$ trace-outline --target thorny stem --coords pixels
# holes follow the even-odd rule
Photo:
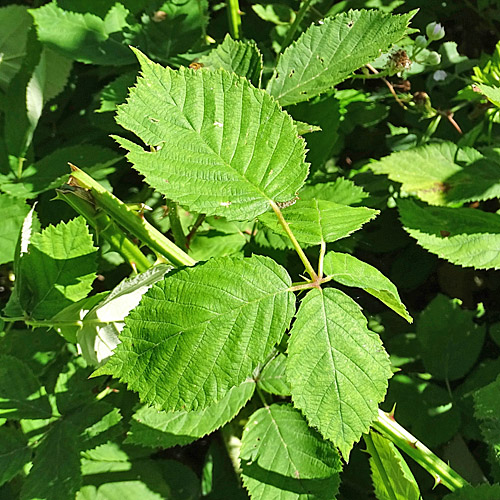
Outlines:
[[[308,259],[294,235],[284,217],[280,209],[274,201],[270,201],[271,206],[277,217],[281,225],[290,239],[299,257],[303,263],[306,270],[314,282],[318,281],[318,276],[314,270]]]
[[[373,460],[375,466],[381,477],[384,484],[390,500],[397,500],[397,498],[390,481],[377,449],[375,446],[371,433],[363,435],[363,438],[367,448],[367,450]]]
[[[239,8],[239,4],[238,0],[226,0],[226,6],[228,14],[229,28],[230,33],[232,38],[236,40],[240,38],[241,16],[241,12]]]
[[[434,477],[436,484],[443,484],[452,492],[469,484],[462,477],[438,457],[422,443],[395,421],[392,415],[379,410],[379,418],[373,423],[373,428],[392,441],[397,446],[430,473]]]
[[[386,84],[398,104],[405,109],[406,109],[406,107],[404,103],[400,100],[395,91],[393,86],[385,77],[381,77],[382,81]],[[370,64],[366,64],[366,67],[375,74],[379,74],[380,72]]]

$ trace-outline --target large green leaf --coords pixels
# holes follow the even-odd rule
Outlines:
[[[52,417],[52,410],[44,388],[41,385],[39,381],[30,368],[20,360],[11,356],[0,355],[0,416],[12,419],[46,419]]]
[[[315,245],[325,242],[332,242],[345,237],[358,230],[367,222],[375,217],[380,211],[364,207],[352,207],[328,201],[315,199],[306,201],[300,200],[292,206],[282,210],[286,220],[298,241],[310,245]],[[266,213],[259,217],[260,221],[274,231],[283,235],[287,235],[274,213]]]
[[[120,125],[132,131],[153,149],[146,150],[129,140],[116,138],[120,145],[129,150],[128,158],[151,186],[169,198],[196,212],[224,216],[230,219],[248,220],[266,211],[271,200],[286,201],[293,198],[307,176],[308,168],[304,161],[305,151],[303,139],[299,138],[292,120],[266,92],[255,88],[245,79],[224,70],[211,71],[203,69],[194,70],[183,68],[177,71],[153,63],[136,50],[142,69],[142,76],[131,92],[126,104],[119,107],[117,120]]]
[[[401,220],[405,230],[424,248],[440,257],[458,265],[483,269],[500,269],[500,218],[498,214],[488,213],[470,208],[424,207],[408,199],[400,199],[398,204]]]
[[[80,458],[78,446],[78,440],[73,426],[63,421],[59,421],[54,424],[39,446],[31,469],[23,485],[20,498],[24,500],[32,500],[36,499],[67,500],[73,499],[80,486],[81,481]]]
[[[461,309],[458,301],[448,299],[445,295],[438,294],[422,312],[417,323],[417,337],[422,349],[421,356],[425,367],[436,379],[449,381],[461,378],[468,373],[476,361],[483,346],[486,331],[484,325],[479,325],[474,321],[476,312]]]
[[[403,190],[432,205],[446,205],[500,197],[500,164],[487,158],[483,158],[476,152],[479,159],[475,158],[465,166],[458,164],[461,152],[454,143],[445,142],[430,144],[405,151],[399,151],[392,154],[371,165],[371,169],[377,174],[386,174],[391,180],[401,183]]]
[[[19,5],[10,5],[0,9],[0,24],[2,27],[2,35],[0,41],[0,53],[2,56],[0,60],[0,89],[5,91],[14,75],[20,70],[24,56],[26,55],[26,47],[28,32],[32,23],[32,19],[28,12],[26,7]]]
[[[24,220],[29,211],[29,207],[23,200],[14,198],[5,194],[0,194],[0,211],[3,215],[0,224],[0,233],[2,236],[0,239],[0,265],[14,260],[15,250],[21,228]]]
[[[158,448],[168,448],[174,446],[188,444],[214,431],[232,419],[252,396],[255,388],[255,382],[251,380],[231,389],[221,400],[201,410],[193,411],[179,411],[171,412],[159,411],[151,407],[145,406],[136,411],[132,418],[129,434],[125,442],[127,443]]]
[[[199,62],[209,69],[223,69],[227,71],[235,73],[246,78],[256,87],[260,87],[260,84],[263,66],[262,56],[258,48],[254,43],[237,41],[233,40],[228,33],[222,43],[208,54],[202,57]]]
[[[243,433],[241,451],[243,483],[250,493],[252,500],[264,500],[275,498],[286,500],[329,500],[335,497],[340,482],[339,476],[342,466],[338,453],[333,444],[323,439],[318,432],[310,428],[301,413],[290,405],[280,405],[274,404],[269,407],[259,409],[250,418]]]
[[[369,427],[372,421],[377,418],[378,404],[384,398],[391,372],[389,359],[378,336],[368,329],[366,320],[357,304],[341,291],[331,288],[312,290],[303,299],[291,332],[288,351],[287,376],[292,388],[292,398],[298,408],[302,410],[311,424],[319,429],[325,438],[332,440],[340,449],[344,457],[347,457],[353,445]]]
[[[211,260],[204,264],[182,270],[157,283],[144,295],[140,304],[126,319],[126,326],[120,337],[121,342],[112,357],[96,374],[112,374],[126,382],[131,389],[138,391],[143,400],[167,410],[193,410],[205,408],[224,397],[231,388],[242,383],[266,357],[281,338],[294,313],[295,301],[293,294],[287,290],[292,282],[285,270],[269,258],[255,256],[243,259],[225,257]]]
[[[29,10],[36,23],[38,38],[42,43],[70,59],[85,63],[109,65],[120,65],[134,63],[133,55],[125,44],[122,29],[126,26],[124,17],[128,11],[122,6],[117,4],[108,13],[107,17],[103,19],[91,13],[83,14],[60,9],[55,1],[38,8]],[[117,11],[122,11],[122,24],[115,22]]]
[[[0,428],[0,485],[10,480],[22,470],[23,466],[29,462],[31,457],[31,451],[23,434],[16,429],[4,426]]]
[[[409,22],[414,13],[396,16],[373,10],[360,10],[341,14],[333,18],[326,18],[320,24],[309,27],[294,44],[287,48],[280,58],[274,74],[267,87],[270,94],[277,98],[282,106],[293,104],[310,99],[330,89],[350,76],[354,71],[371,62],[404,36]]]
[[[17,278],[19,282],[18,291],[21,305],[28,314],[37,319],[45,319],[50,318],[69,305],[85,297],[90,291],[96,275],[96,249],[83,217],[78,217],[66,223],[62,222],[56,226],[49,226],[40,233],[33,234],[26,253],[21,256],[20,267]]]
[[[400,453],[391,441],[376,433],[370,431],[370,437],[373,443],[374,450],[369,445],[368,450],[371,456],[370,461],[373,482],[377,500],[422,500],[419,488],[411,471]]]
[[[411,323],[412,319],[407,311],[399,296],[396,286],[378,270],[372,266],[366,263],[361,261],[352,255],[334,252],[328,252],[325,257],[324,262],[324,271],[326,275],[330,276],[337,282],[347,286],[358,287],[363,289],[381,301]]]

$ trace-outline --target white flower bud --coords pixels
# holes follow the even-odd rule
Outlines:
[[[425,64],[431,66],[435,66],[441,63],[441,56],[437,52],[433,51],[428,54],[428,55],[425,61]]]
[[[427,47],[428,43],[426,36],[420,35],[416,37],[415,42],[415,46],[418,48],[423,48]]]
[[[429,24],[428,24],[426,28],[426,34],[430,41],[438,40],[442,39],[445,35],[445,31],[441,24],[439,23],[433,22]]]

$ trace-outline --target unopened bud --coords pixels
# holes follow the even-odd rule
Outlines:
[[[441,56],[437,52],[433,51],[428,54],[428,55],[424,63],[430,66],[435,66],[440,64],[441,60]]]
[[[441,24],[440,23],[432,22],[427,25],[426,30],[427,37],[428,37],[430,41],[438,40],[442,39],[445,35],[445,31]]]
[[[416,37],[415,42],[415,46],[418,48],[423,48],[427,47],[428,43],[426,36],[420,35]]]

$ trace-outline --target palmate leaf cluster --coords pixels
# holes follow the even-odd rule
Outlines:
[[[416,13],[375,2],[371,10],[303,2],[287,18],[276,5],[255,6],[250,22],[276,24],[267,34],[273,42],[238,40],[221,31],[218,9],[201,0],[181,2],[60,2],[29,8],[13,5],[0,9],[0,25],[17,27],[13,36],[0,42],[1,137],[0,148],[1,265],[5,265],[6,296],[0,321],[0,495],[29,499],[172,498],[332,499],[336,498],[421,499],[420,478],[397,448],[409,442],[381,430],[380,415],[397,405],[397,417],[430,447],[465,438],[486,442],[493,480],[499,480],[496,405],[498,362],[481,354],[487,342],[498,343],[495,322],[465,294],[452,298],[432,290],[424,304],[410,297],[436,266],[437,256],[453,266],[498,270],[498,214],[479,206],[499,199],[500,162],[496,147],[479,142],[480,130],[465,141],[429,140],[444,115],[412,102],[410,111],[437,122],[424,131],[389,124],[388,150],[350,168],[349,143],[356,135],[361,148],[370,128],[389,117],[392,96],[356,83],[372,74],[387,77],[381,62],[402,47],[412,50],[410,22]],[[451,490],[467,483],[443,462],[421,460],[410,454]],[[497,107],[499,88],[491,78],[461,92],[466,103],[484,99]],[[496,493],[496,485],[458,489],[447,498],[488,498]],[[444,69],[465,61],[449,44],[443,51]],[[358,468],[364,471],[363,498],[348,492]],[[308,18],[326,8],[318,23]],[[476,76],[491,73],[490,67],[475,71]],[[412,74],[428,71],[422,63]],[[120,198],[137,204],[125,207]]]

